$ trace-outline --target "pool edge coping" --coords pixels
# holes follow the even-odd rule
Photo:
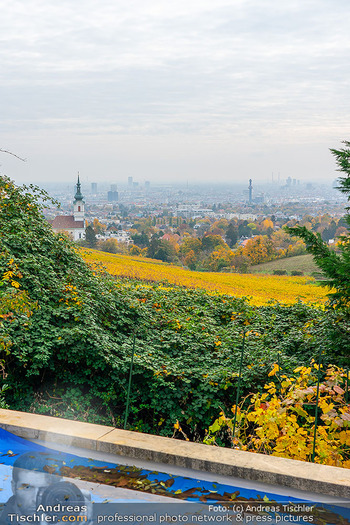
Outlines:
[[[124,456],[134,459],[158,462],[165,465],[172,465],[185,468],[265,483],[270,485],[288,487],[299,490],[350,499],[350,469],[317,464],[277,457],[183,441],[153,435],[118,429],[112,427],[5,409],[0,409],[0,427],[20,437],[28,439],[37,439],[50,443],[55,443]]]

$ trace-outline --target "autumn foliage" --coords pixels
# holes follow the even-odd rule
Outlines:
[[[348,380],[344,369],[333,366],[329,366],[324,374],[324,378],[319,387],[319,396],[318,405],[319,419],[315,434],[315,415],[317,396],[317,380],[318,366],[314,362],[309,366],[302,366],[295,369],[293,374],[281,374],[279,367],[276,363],[269,375],[274,379],[264,387],[265,392],[252,394],[249,398],[248,407],[246,400],[237,407],[233,406],[232,411],[236,416],[235,436],[233,435],[234,417],[227,417],[222,410],[219,418],[210,427],[205,440],[206,444],[216,444],[216,438],[227,438],[235,448],[299,460],[310,461],[314,455],[314,462],[335,466],[350,468],[350,406],[347,401]]]

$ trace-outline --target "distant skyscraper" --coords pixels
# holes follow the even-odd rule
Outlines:
[[[150,187],[150,181],[145,181],[145,188],[147,191]]]
[[[118,196],[118,191],[113,191],[111,190],[107,192],[107,198],[108,202],[117,202],[118,200],[119,194]]]
[[[112,191],[117,191],[117,184],[113,183],[115,184],[111,184],[110,189]]]
[[[128,179],[128,187],[132,187],[133,183],[133,177],[129,176]]]
[[[93,182],[91,184],[91,192],[94,194],[98,193],[97,192],[97,183]]]

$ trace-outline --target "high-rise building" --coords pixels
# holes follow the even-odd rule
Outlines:
[[[119,197],[117,189],[117,184],[111,184],[110,189],[111,190],[107,192],[107,198],[108,202],[114,202],[118,201],[118,197]]]
[[[98,193],[97,192],[97,184],[96,182],[92,182],[91,185],[91,192],[94,194]]]
[[[133,177],[129,176],[128,179],[128,186],[129,188],[132,187],[133,183]]]

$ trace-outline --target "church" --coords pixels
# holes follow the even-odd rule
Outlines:
[[[85,203],[83,199],[83,195],[81,193],[81,186],[78,173],[78,178],[76,186],[76,191],[73,204],[74,208],[73,215],[63,215],[57,216],[51,221],[49,221],[53,229],[56,233],[63,231],[69,233],[73,240],[76,241],[85,238],[85,211],[84,207]]]

